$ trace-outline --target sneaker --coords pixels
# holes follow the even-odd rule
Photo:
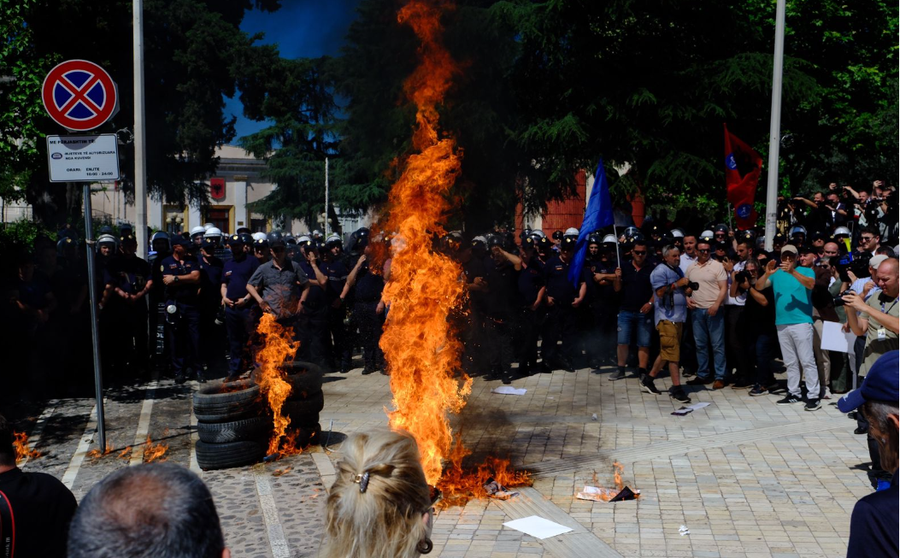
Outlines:
[[[610,381],[615,381],[623,379],[626,375],[624,371],[620,370],[617,370],[611,374],[608,379]]]
[[[754,384],[748,380],[741,378],[739,378],[731,385],[732,389],[744,389],[752,387]]]
[[[790,394],[788,394],[785,398],[781,399],[776,402],[777,405],[789,405],[802,402],[800,401],[802,400]]]
[[[658,395],[662,393],[656,388],[654,382],[654,378],[648,374],[642,376],[640,383],[642,390],[648,393]]]
[[[818,410],[821,406],[820,399],[809,399],[805,405],[805,411],[814,411]]]
[[[693,379],[687,382],[687,385],[691,386],[706,385],[711,384],[715,381],[712,377],[708,378],[703,378],[698,376]]]
[[[691,403],[691,398],[686,395],[681,386],[673,386],[669,391],[669,395],[674,399],[682,403]]]
[[[766,395],[770,392],[765,387],[757,384],[749,391],[749,396],[759,396]]]

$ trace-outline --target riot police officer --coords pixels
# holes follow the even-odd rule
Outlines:
[[[251,309],[256,303],[245,287],[260,264],[256,258],[248,255],[244,248],[244,240],[241,235],[232,235],[227,242],[233,256],[232,259],[224,264],[220,291],[225,312],[225,322],[229,344],[229,363],[228,378],[232,380],[237,378],[252,361],[247,349],[250,335],[254,328]]]
[[[176,383],[184,383],[188,378],[189,369],[193,370],[199,382],[205,381],[199,353],[200,302],[199,293],[201,274],[198,263],[188,252],[191,242],[179,237],[172,240],[173,250],[172,254],[161,261],[159,267],[165,287],[167,332],[167,338],[171,354],[171,363]]]
[[[122,374],[126,368],[141,375],[147,361],[148,347],[148,315],[147,296],[153,286],[150,264],[136,255],[137,243],[133,236],[127,235],[120,238],[121,254],[110,261],[106,269],[104,282],[109,293],[107,304],[104,309],[113,318],[114,338],[110,354],[109,370],[114,374]]]

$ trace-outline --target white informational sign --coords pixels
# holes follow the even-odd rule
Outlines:
[[[110,182],[120,179],[116,134],[99,135],[47,136],[47,146],[50,182]]]

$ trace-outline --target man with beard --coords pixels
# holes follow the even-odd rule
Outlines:
[[[623,268],[616,268],[615,273],[614,290],[621,295],[621,302],[617,319],[618,328],[617,343],[617,370],[609,378],[610,382],[625,378],[625,371],[630,345],[635,339],[638,350],[638,375],[646,374],[649,363],[649,353],[652,331],[653,290],[650,279],[650,274],[655,266],[648,262],[648,244],[642,240],[635,240],[631,250],[631,260],[623,263]]]

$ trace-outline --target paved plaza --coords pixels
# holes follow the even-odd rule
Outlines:
[[[433,555],[447,557],[603,557],[626,556],[681,557],[840,557],[846,554],[850,514],[857,499],[871,492],[863,465],[868,459],[864,436],[853,435],[855,424],[837,410],[832,399],[816,412],[805,412],[802,405],[776,406],[776,396],[749,397],[746,390],[690,390],[694,402],[710,402],[709,406],[682,417],[669,414],[681,405],[665,396],[643,394],[636,379],[608,382],[609,368],[597,375],[585,369],[572,373],[539,374],[515,381],[513,386],[528,389],[523,397],[490,393],[499,383],[476,378],[468,405],[461,416],[454,419],[475,459],[491,454],[505,456],[534,474],[534,484],[509,501],[477,500],[441,511],[435,522]],[[81,499],[94,483],[118,468],[141,462],[146,437],[168,445],[167,460],[188,466],[202,475],[214,495],[228,543],[235,557],[274,558],[315,556],[323,540],[325,502],[343,438],[353,432],[387,425],[384,408],[390,405],[389,378],[378,374],[362,376],[358,368],[348,374],[328,374],[324,380],[325,408],[320,417],[325,445],[275,462],[228,470],[201,472],[192,451],[196,440],[190,393],[199,386],[161,381],[108,391],[106,400],[108,455],[94,455],[95,410],[92,399],[52,400],[15,424],[44,455],[23,463],[25,471],[44,471],[59,477]],[[641,491],[640,500],[615,503],[582,501],[573,496],[588,483],[612,488],[613,461],[623,464],[625,484]],[[536,514],[574,529],[567,534],[540,540],[503,526],[506,521]],[[679,535],[682,524],[691,532]]]

